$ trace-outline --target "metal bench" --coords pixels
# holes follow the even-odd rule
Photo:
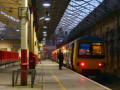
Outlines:
[[[13,88],[17,83],[18,79],[20,73],[23,72],[31,73],[31,88],[33,88],[35,78],[36,72],[36,70],[35,69],[31,69],[23,70],[19,69],[17,70],[13,70],[12,75],[12,84]],[[15,73],[16,75],[16,81],[15,78]]]

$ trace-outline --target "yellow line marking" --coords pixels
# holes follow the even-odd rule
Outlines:
[[[53,77],[57,82],[62,89],[62,90],[66,90],[66,89],[60,81],[55,74],[51,71],[51,73]]]

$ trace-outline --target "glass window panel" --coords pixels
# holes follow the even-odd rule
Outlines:
[[[79,55],[91,55],[91,44],[89,43],[83,43],[79,44]]]
[[[102,43],[93,43],[92,45],[93,53],[92,51],[93,55],[104,55],[104,49]]]
[[[65,21],[63,22],[65,22],[64,27],[69,27],[68,30],[70,30],[71,28],[71,30],[79,24],[86,16],[96,8],[99,4],[103,2],[103,0],[71,0],[68,6],[68,7],[65,12],[57,27],[56,30],[60,30],[58,29],[57,28],[58,28],[62,26],[63,26],[61,22]],[[70,26],[71,22],[73,25]],[[65,30],[67,31],[66,28]],[[73,24],[74,23],[76,24]],[[63,30],[64,32],[64,29]]]
[[[87,43],[79,43],[79,44],[78,48],[79,46],[78,52],[78,56],[85,57],[99,58],[98,57],[104,58],[104,45],[101,43],[89,43],[85,42]]]
[[[91,0],[83,0],[87,2],[93,1]]]

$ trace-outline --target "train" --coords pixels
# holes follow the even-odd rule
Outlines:
[[[107,53],[106,42],[102,39],[96,36],[85,36],[78,38],[71,42],[62,46],[58,49],[53,51],[54,53],[54,58],[58,63],[58,59],[56,58],[55,57],[57,57],[57,52],[60,48],[61,49],[64,55],[64,65],[69,68],[77,72],[85,74],[93,74],[104,73],[107,65],[107,55],[106,57]]]

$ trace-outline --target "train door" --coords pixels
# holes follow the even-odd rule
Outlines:
[[[73,63],[73,58],[74,48],[74,44],[73,42],[70,46],[71,50],[70,55],[70,68],[74,70]]]
[[[76,64],[77,62],[77,56],[78,50],[77,52],[78,46],[78,42],[74,42],[73,50],[73,54],[72,65],[74,66],[72,66],[75,71],[77,68]]]

